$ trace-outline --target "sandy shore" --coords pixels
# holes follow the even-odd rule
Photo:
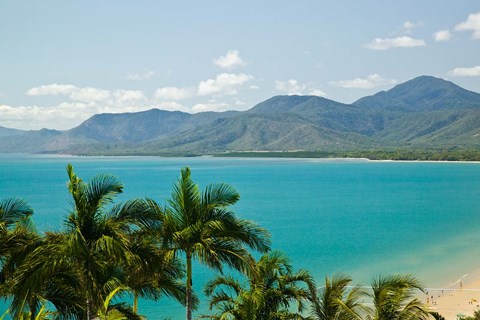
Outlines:
[[[431,309],[432,311],[436,311],[448,320],[457,320],[460,315],[472,316],[474,311],[475,310],[480,309],[480,270],[476,271],[465,275],[453,283],[446,285],[445,288],[427,288],[428,294],[424,295],[424,300]]]

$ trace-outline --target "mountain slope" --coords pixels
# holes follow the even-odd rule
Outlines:
[[[129,142],[131,143],[140,142],[178,133],[212,121],[220,117],[228,117],[237,113],[232,111],[222,113],[208,112],[196,114],[191,114],[178,111],[167,111],[155,109],[134,113],[112,114],[101,114],[95,115],[87,120],[77,127],[69,131],[69,135],[76,138],[80,138],[93,139],[100,142],[109,143]]]
[[[383,129],[386,121],[387,123],[392,116],[387,112],[379,112],[375,110],[366,110],[360,107],[341,103],[331,100],[316,96],[276,96],[257,105],[247,112],[262,114],[285,114],[289,113],[297,115],[314,124],[331,130],[355,133],[370,136]]]
[[[359,135],[331,130],[316,125],[295,114],[266,114],[243,114],[230,118],[218,119],[210,124],[169,138],[151,142],[143,146],[143,149],[165,150],[174,148],[178,150],[201,153],[246,150],[298,150],[317,149],[343,150],[359,146],[368,147],[374,144],[369,138]]]
[[[429,76],[421,76],[398,85],[387,91],[382,91],[372,96],[361,98],[352,104],[364,108],[378,108],[396,111],[422,111],[445,110],[473,109],[480,108],[480,94],[464,89],[453,83],[442,79]]]
[[[210,112],[192,114],[176,111],[151,110],[134,113],[95,115],[77,127],[66,131],[44,130],[24,132],[0,127],[0,135],[9,139],[0,139],[0,152],[59,153],[82,154],[205,154],[229,151],[248,151],[252,150],[275,151],[317,151],[362,150],[389,148],[436,148],[455,147],[480,148],[480,94],[466,90],[448,81],[428,76],[421,76],[369,97],[365,97],[350,105],[315,96],[276,96],[260,103],[248,111]]]
[[[0,138],[3,137],[5,137],[17,135],[25,133],[26,131],[15,129],[8,128],[0,126]]]

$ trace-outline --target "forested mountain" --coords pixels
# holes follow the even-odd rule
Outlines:
[[[19,134],[23,133],[25,131],[20,130],[7,128],[0,126],[0,138]]]
[[[21,131],[0,127],[0,137],[9,137],[0,141],[0,152],[11,152],[93,154],[111,155],[118,154],[179,154],[205,154],[238,151],[313,151],[364,150],[388,148],[440,148],[457,147],[480,148],[480,94],[466,90],[449,81],[428,76],[421,76],[371,96],[362,98],[350,105],[315,96],[276,96],[258,104],[248,111],[210,112],[192,114],[176,111],[165,111],[156,109],[135,113],[95,115],[77,127],[64,131],[47,130],[33,131]]]

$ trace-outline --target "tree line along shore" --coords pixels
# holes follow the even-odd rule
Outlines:
[[[173,186],[170,198],[163,205],[150,198],[133,199],[117,204],[114,200],[123,190],[123,183],[110,174],[98,174],[89,181],[82,181],[69,163],[67,186],[71,199],[72,206],[61,230],[41,233],[36,229],[32,219],[33,210],[24,199],[8,198],[0,201],[0,297],[6,301],[8,308],[0,319],[40,320],[45,319],[145,319],[138,307],[138,298],[158,300],[165,296],[172,298],[185,306],[185,318],[191,320],[199,302],[199,296],[193,291],[192,284],[195,273],[193,260],[220,272],[205,285],[204,293],[209,301],[209,311],[196,317],[203,319],[273,320],[295,319],[328,320],[377,320],[444,319],[440,314],[433,312],[418,296],[426,291],[413,275],[380,275],[374,278],[369,289],[353,285],[353,280],[347,275],[334,275],[317,282],[307,270],[296,270],[284,253],[272,249],[269,232],[254,222],[239,218],[231,208],[241,197],[232,186],[222,183],[213,183],[201,190],[193,180],[188,167],[182,169],[179,179]],[[226,267],[240,271],[239,276],[219,273]],[[479,319],[480,313],[476,312],[474,317],[464,319]],[[132,297],[131,304],[125,302],[125,297]],[[253,258],[253,253],[261,254],[258,259]],[[170,318],[167,313],[159,318]]]
[[[216,157],[265,157],[288,158],[359,158],[373,160],[413,161],[480,161],[480,149],[469,149],[453,148],[451,149],[400,149],[378,150],[337,151],[268,151],[262,152],[256,151],[234,152],[228,152],[220,154],[215,154]]]

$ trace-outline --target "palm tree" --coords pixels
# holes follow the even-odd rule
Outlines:
[[[35,316],[32,317],[32,313],[31,312],[27,313],[26,312],[15,316],[15,320],[49,320],[54,318],[55,314],[55,313],[48,310],[47,310],[45,305],[43,305],[40,309]],[[7,310],[0,318],[0,320],[4,320],[5,317],[9,314],[9,310]]]
[[[64,244],[67,239],[65,234],[61,233],[47,233],[38,243],[30,249],[25,250],[26,255],[15,272],[9,284],[8,292],[12,298],[10,306],[13,316],[18,317],[22,315],[26,306],[30,309],[30,318],[34,320],[41,305],[48,302],[54,305],[59,315],[64,317],[77,318],[84,317],[84,305],[81,303],[83,294],[80,288],[79,281],[81,274],[67,258],[63,257]]]
[[[29,221],[29,217],[33,214],[33,210],[26,201],[18,198],[8,198],[0,202],[0,266],[2,266],[10,252],[11,249],[18,238],[19,235],[11,232],[20,225],[26,227],[30,226]]]
[[[430,314],[427,308],[416,296],[419,292],[424,292],[424,290],[419,282],[415,277],[408,275],[391,275],[387,276],[380,276],[375,278],[372,284],[372,292],[370,295],[373,301],[374,311],[373,316],[368,319],[379,320],[406,320],[429,319]]]
[[[130,235],[130,250],[134,255],[136,261],[126,266],[125,270],[126,278],[125,283],[128,288],[133,294],[133,312],[138,313],[138,301],[139,297],[157,300],[163,295],[172,297],[184,305],[185,301],[185,285],[178,279],[182,279],[184,275],[183,266],[179,260],[168,254],[168,251],[161,248],[159,243],[162,239],[157,239],[156,235],[148,230],[140,229]]]
[[[281,252],[275,251],[264,255],[246,271],[247,283],[242,285],[239,280],[229,276],[219,276],[206,284],[205,294],[211,297],[210,308],[217,307],[218,313],[212,316],[204,316],[204,318],[217,319],[258,320],[268,319],[272,320],[281,319],[304,319],[302,313],[311,300],[311,292],[315,287],[314,281],[308,272],[301,270],[295,274],[287,258]],[[295,306],[297,311],[292,311]]]
[[[312,314],[315,320],[362,320],[368,309],[359,301],[365,293],[360,286],[349,286],[352,280],[350,277],[343,275],[335,275],[330,280],[327,276],[325,279],[325,285],[320,289],[320,293],[318,295],[316,287],[312,293],[313,299],[313,310]]]
[[[192,260],[196,260],[216,270],[222,270],[222,264],[226,263],[230,267],[240,269],[244,266],[248,253],[245,246],[263,252],[268,251],[270,246],[269,235],[267,231],[253,222],[237,218],[229,206],[234,205],[239,199],[239,195],[234,188],[224,183],[208,185],[202,193],[191,178],[190,168],[182,168],[180,178],[173,188],[173,192],[167,206],[164,224],[162,231],[166,245],[172,247],[175,253],[184,252],[186,259],[186,319],[191,320],[193,307],[192,290]]]
[[[73,200],[73,208],[66,222],[66,232],[50,235],[50,240],[35,250],[29,258],[30,263],[19,273],[14,286],[19,301],[23,301],[32,294],[32,289],[45,290],[53,287],[55,292],[61,291],[77,297],[77,301],[83,301],[82,308],[86,312],[83,316],[91,320],[102,306],[105,298],[109,292],[122,285],[122,281],[125,276],[124,270],[137,260],[130,249],[130,233],[143,227],[151,227],[157,223],[156,219],[141,201],[133,200],[109,208],[114,199],[123,189],[123,185],[116,177],[106,174],[96,175],[87,184],[75,174],[73,168],[69,163],[67,170],[69,179],[68,188]],[[76,308],[76,312],[82,311]]]
[[[24,261],[27,255],[35,249],[39,244],[41,240],[35,229],[33,224],[30,218],[33,213],[33,209],[29,206],[27,202],[18,198],[9,198],[0,202],[0,297],[10,296],[10,292],[11,282],[16,271]],[[36,301],[28,300],[28,306],[33,320],[37,311],[40,307]],[[15,314],[19,310],[14,310]],[[19,314],[24,312],[22,309]]]

